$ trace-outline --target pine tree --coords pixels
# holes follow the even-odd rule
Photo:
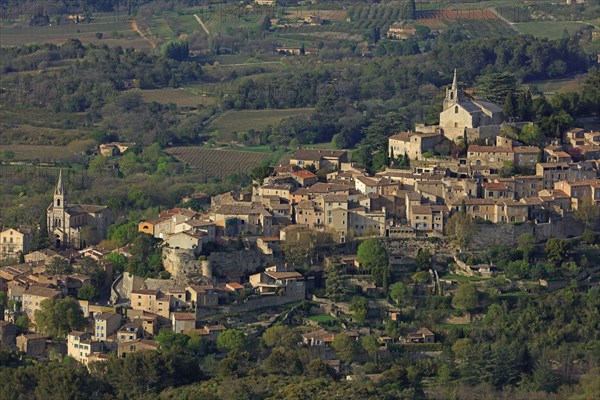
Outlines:
[[[415,0],[409,0],[407,6],[406,19],[410,20],[414,20],[416,17],[416,7]]]
[[[515,117],[516,116],[517,106],[515,100],[515,98],[514,93],[510,92],[511,93],[507,93],[504,103],[503,107],[503,111],[506,117],[508,117],[511,119]]]

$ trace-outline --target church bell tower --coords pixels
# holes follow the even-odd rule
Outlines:
[[[443,107],[443,111],[458,103],[462,100],[462,92],[459,90],[457,80],[457,71],[455,68],[454,73],[453,82],[451,87],[446,89],[446,96],[444,100]]]

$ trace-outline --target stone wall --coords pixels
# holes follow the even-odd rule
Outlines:
[[[205,308],[199,307],[196,311],[196,315],[197,321],[201,319],[214,314],[232,314],[252,311],[263,308],[271,307],[275,307],[294,302],[305,299],[304,293],[297,295],[275,296],[264,296],[258,299],[250,300],[242,304],[223,306],[216,308]]]
[[[238,250],[240,251],[218,252],[212,252],[208,257],[208,259],[212,265],[213,273],[217,275],[226,275],[253,272],[258,268],[265,267],[272,265],[274,261],[274,258],[272,254],[263,254],[256,250]]]
[[[123,278],[120,285],[117,289],[122,298],[126,298],[129,299],[132,291],[142,288],[144,284],[145,279],[142,277],[134,276],[126,272],[123,274]]]
[[[499,245],[512,246],[516,243],[519,236],[524,233],[531,233],[535,237],[537,241],[544,241],[552,237],[565,238],[572,236],[580,236],[583,232],[583,224],[573,218],[572,214],[565,214],[564,218],[554,218],[548,223],[536,224],[532,223],[514,224],[477,224],[478,230],[470,247],[475,250],[481,250],[492,245]]]
[[[166,271],[170,273],[173,278],[177,279],[183,277],[189,277],[200,276],[202,275],[201,262],[197,260],[193,250],[177,249],[165,247],[162,254],[164,267]]]

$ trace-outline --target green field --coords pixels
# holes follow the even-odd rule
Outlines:
[[[330,315],[326,314],[316,314],[318,315],[313,315],[306,318],[308,319],[319,323],[326,322],[336,321],[338,320],[334,317]]]
[[[270,125],[274,125],[286,118],[297,116],[308,116],[312,114],[314,110],[313,108],[297,108],[295,109],[287,109],[247,110],[237,111],[229,110],[221,114],[211,122],[208,128],[213,131],[218,131],[225,134],[230,134],[234,132],[245,132],[251,129],[260,130],[264,129]]]
[[[569,35],[571,35],[576,32],[582,27],[588,24],[572,21],[545,21],[541,22],[533,22],[515,23],[514,25],[522,34],[530,34],[537,37],[543,37],[551,39],[558,39],[563,37],[565,29]]]
[[[141,91],[143,100],[146,102],[155,102],[163,104],[174,103],[179,107],[190,108],[199,108],[211,105],[216,104],[217,100],[214,96],[208,95],[205,92],[193,87],[186,87],[184,88],[167,88],[144,90]]]
[[[244,151],[236,151],[206,148],[201,146],[188,146],[184,147],[172,147],[165,151],[187,165],[192,170],[201,174],[207,179],[217,177],[223,178],[234,173],[247,173],[253,168],[269,160],[269,155],[264,153]]]
[[[69,147],[63,146],[24,145],[1,145],[2,152],[11,151],[14,153],[14,157],[11,161],[37,161],[47,163],[65,161],[70,160],[74,153]]]
[[[25,22],[0,25],[0,46],[15,46],[34,43],[49,43],[60,44],[71,38],[78,39],[85,43],[105,44],[112,46],[132,47],[142,50],[151,49],[149,42],[143,39],[138,33],[133,30],[130,20],[125,20],[122,16],[119,20],[112,13],[108,14],[99,14],[94,16],[90,23],[82,22],[78,24],[63,22],[58,25],[53,22],[49,26],[31,27]],[[102,33],[102,39],[96,37],[96,33]]]

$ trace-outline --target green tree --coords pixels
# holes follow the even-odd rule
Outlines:
[[[380,350],[380,345],[378,341],[374,336],[369,335],[367,336],[360,336],[360,343],[363,349],[366,350],[370,357],[377,363],[379,362],[378,354],[379,348]]]
[[[395,301],[398,306],[407,301],[410,297],[409,291],[406,287],[402,282],[396,282],[390,286],[390,290],[389,292],[391,299]]]
[[[199,368],[197,360],[181,351],[174,350],[169,352],[151,351],[128,354],[124,360],[112,356],[101,368],[105,379],[119,399],[137,399],[154,398],[156,394],[168,387],[174,387],[189,384],[202,378],[202,374]]]
[[[449,219],[446,226],[447,234],[450,238],[458,247],[460,251],[466,249],[469,245],[473,237],[477,231],[476,223],[470,215],[462,213],[454,213]]]
[[[130,248],[130,253],[131,255],[128,260],[127,271],[133,275],[145,277],[156,277],[159,272],[163,270],[162,259],[162,252],[160,246],[160,240],[146,233],[140,233],[133,242]]]
[[[531,253],[535,247],[536,241],[534,236],[530,233],[522,233],[517,239],[518,248],[523,254],[523,260],[529,261],[531,257]]]
[[[575,213],[575,217],[584,224],[584,230],[594,230],[596,227],[600,218],[600,207],[592,202],[588,197],[579,204]]]
[[[340,301],[346,299],[352,292],[351,288],[347,285],[346,280],[343,274],[343,266],[334,263],[328,258],[325,262],[324,266],[325,282],[325,293],[326,297],[335,301]]]
[[[114,252],[112,252],[106,256],[106,260],[112,263],[114,273],[122,273],[125,269],[127,265],[127,257],[120,253]]]
[[[525,143],[525,144],[537,146],[542,144],[545,138],[545,137],[538,125],[533,123],[529,123],[523,126],[519,135],[519,140]]]
[[[69,260],[58,256],[54,256],[46,266],[46,273],[53,275],[62,275],[71,273],[72,269]]]
[[[517,101],[513,92],[510,92],[506,94],[503,105],[503,112],[505,116],[510,118],[512,120],[517,114]]]
[[[350,306],[350,310],[354,312],[353,316],[356,321],[363,324],[367,316],[369,307],[368,300],[361,296],[355,296],[352,300]]]
[[[415,259],[415,263],[417,264],[417,268],[420,270],[425,270],[429,268],[431,264],[432,258],[432,256],[428,249],[419,249],[417,256]]]
[[[359,245],[357,253],[357,259],[361,264],[361,268],[362,268],[371,273],[377,285],[383,287],[384,292],[387,293],[388,289],[388,282],[390,275],[388,255],[386,250],[382,245],[380,241],[375,239],[368,239]]]
[[[86,320],[83,316],[83,313],[79,304],[74,298],[69,297],[62,299],[47,299],[41,302],[41,308],[35,311],[35,320],[36,330],[43,333],[58,339],[64,339],[69,332],[83,329],[86,324]]]
[[[546,242],[545,251],[547,260],[557,265],[561,264],[565,259],[567,257],[569,248],[566,240],[558,238],[551,238]]]
[[[239,352],[243,350],[247,345],[247,340],[244,333],[242,331],[235,329],[227,329],[220,334],[217,338],[217,346],[220,351],[231,352]]]
[[[160,348],[164,350],[181,349],[186,349],[190,337],[181,333],[176,333],[171,329],[166,328],[162,328],[156,336],[155,334],[154,340],[160,344]]]
[[[22,316],[17,317],[15,321],[15,326],[16,324],[19,328],[21,332],[26,332],[28,331],[30,326],[30,322],[29,318],[25,315],[20,315]]]
[[[516,89],[516,78],[513,74],[502,72],[504,73],[495,73],[478,76],[475,86],[476,94],[484,99],[497,104],[503,104],[508,95],[514,93]]]
[[[90,285],[83,285],[78,291],[78,298],[82,300],[85,300],[92,301],[98,298],[101,294],[99,289],[94,286]]]
[[[262,336],[262,339],[266,346],[273,348],[277,347],[288,348],[292,348],[298,344],[301,339],[299,334],[291,329],[285,325],[277,325],[266,329]]]
[[[452,299],[452,305],[456,308],[463,311],[471,311],[478,307],[479,303],[478,298],[478,293],[475,287],[472,283],[467,282],[465,283],[461,283],[458,287],[455,295]]]
[[[265,365],[267,371],[273,374],[294,375],[300,375],[303,371],[303,367],[297,352],[293,349],[281,347],[275,347],[266,360]]]
[[[359,345],[355,339],[345,334],[337,334],[334,338],[332,345],[336,356],[343,362],[347,363],[351,363],[355,359],[358,354],[359,350]]]

